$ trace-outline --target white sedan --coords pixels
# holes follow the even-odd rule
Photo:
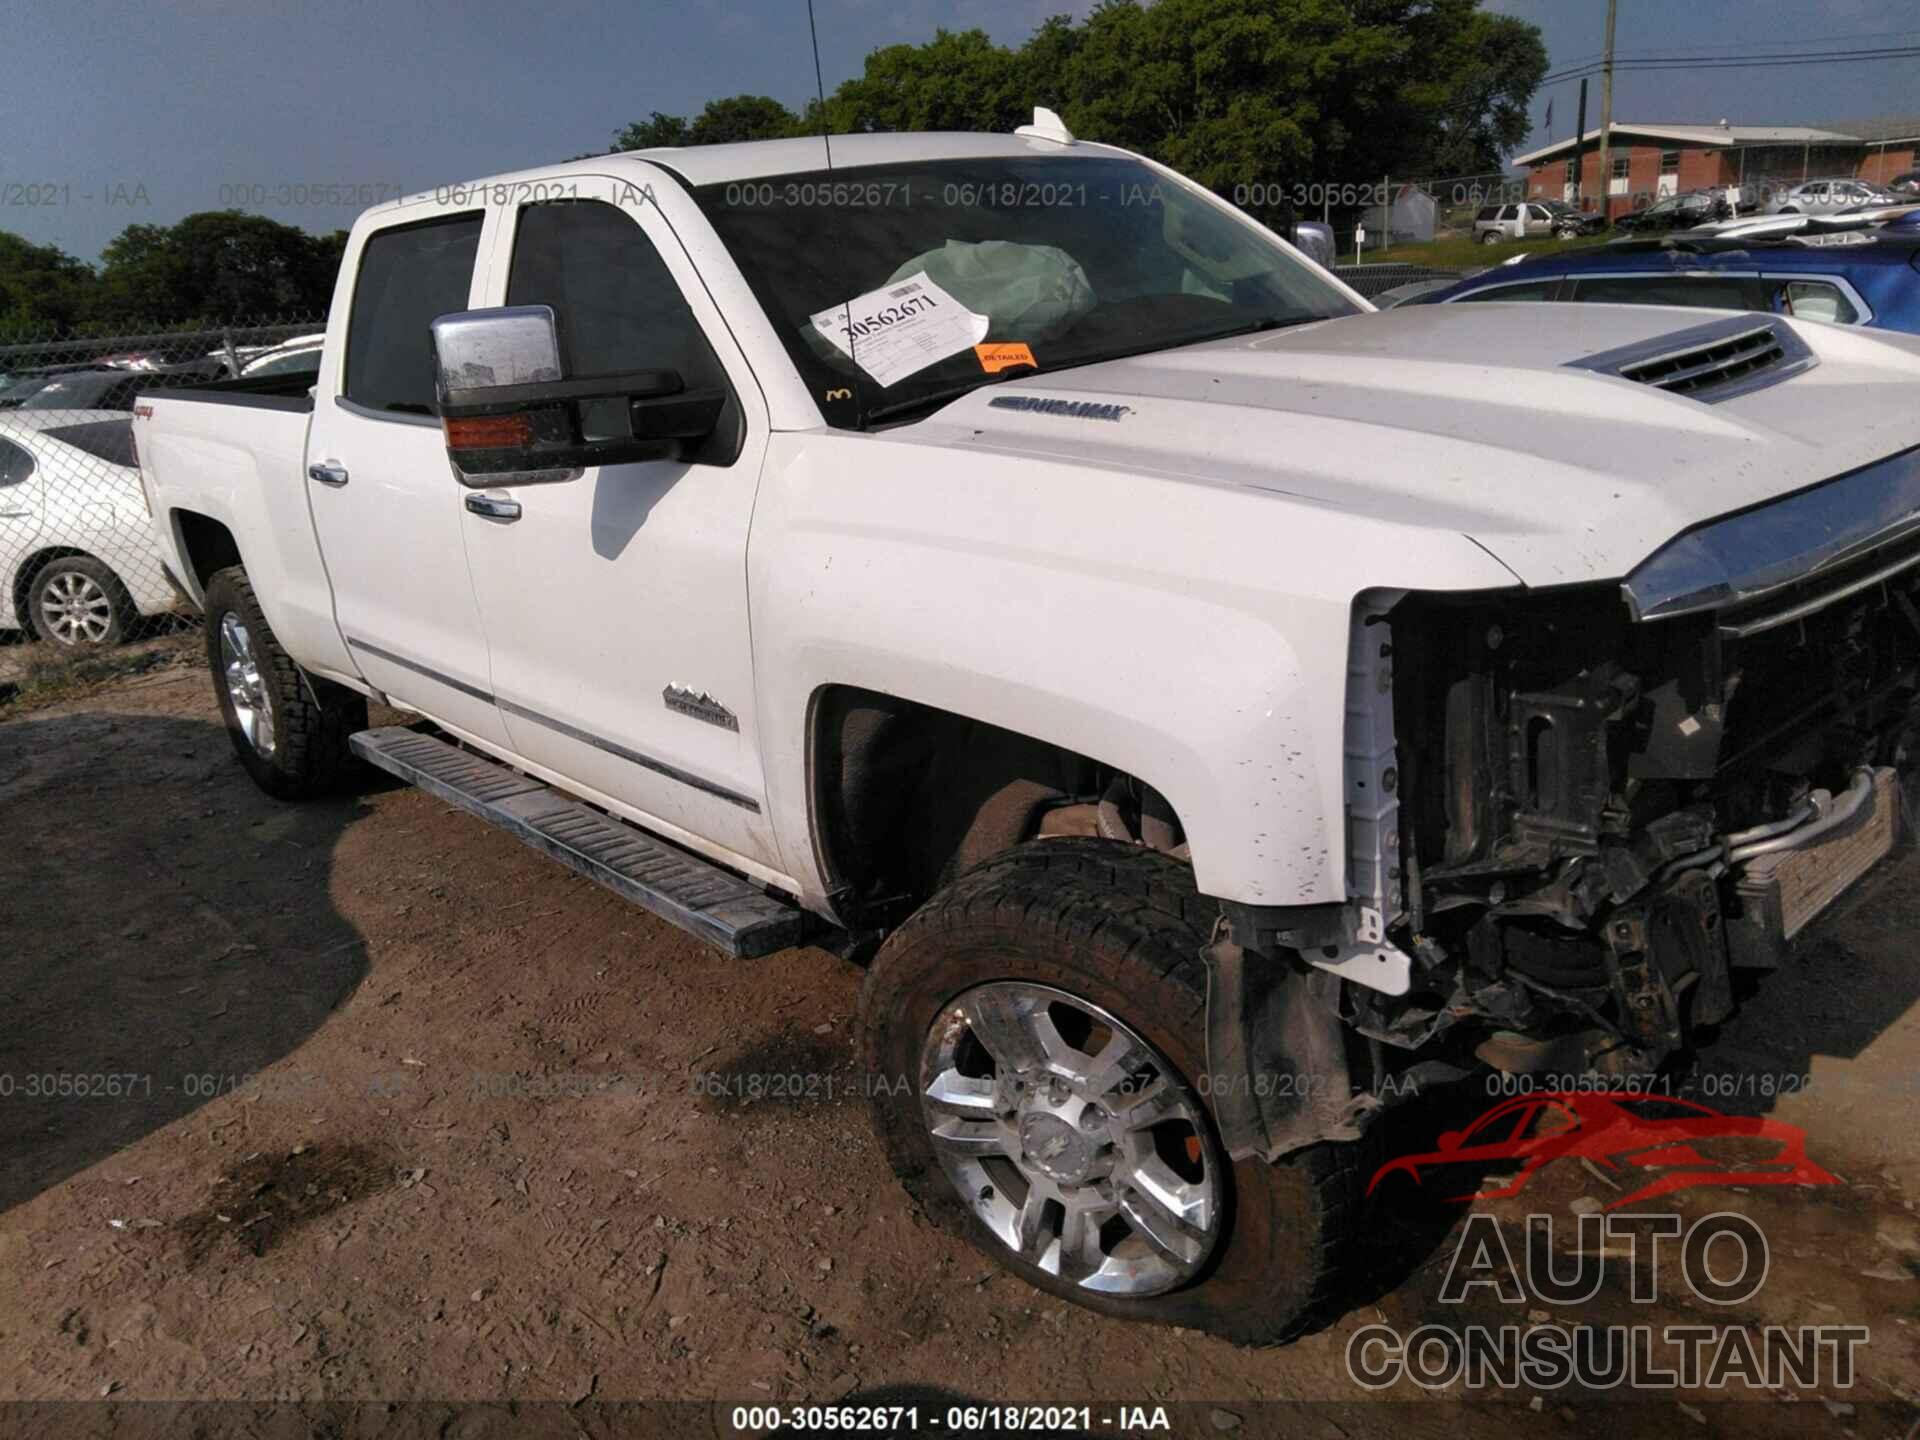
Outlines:
[[[155,545],[126,412],[93,410],[0,411],[0,629],[28,629],[53,645],[72,648],[112,644],[124,638],[139,618],[171,611],[178,602]]]

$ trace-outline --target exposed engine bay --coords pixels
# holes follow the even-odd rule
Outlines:
[[[1920,695],[1920,569],[1885,548],[1754,600],[1652,620],[1634,620],[1618,585],[1491,595],[1409,594],[1355,622],[1391,654],[1397,826],[1381,892],[1389,936],[1413,961],[1404,995],[1344,986],[1345,1018],[1366,1037],[1407,1052],[1438,1041],[1502,1070],[1646,1074],[1733,1009],[1732,970],[1776,965],[1794,935],[1891,847]]]

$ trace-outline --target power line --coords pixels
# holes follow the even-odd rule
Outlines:
[[[1692,58],[1681,56],[1656,56],[1633,59],[1615,57],[1614,70],[1670,70],[1674,71],[1749,68],[1769,68],[1788,65],[1805,66],[1811,63],[1862,63],[1887,59],[1920,57],[1920,45],[1849,51],[1805,52],[1793,55],[1757,55]],[[1540,84],[1546,84],[1590,75],[1603,69],[1605,61],[1577,66],[1543,76]]]
[[[1622,59],[1676,59],[1697,55],[1705,59],[1734,58],[1749,50],[1761,51],[1771,49],[1792,50],[1804,58],[1817,58],[1820,52],[1806,53],[1806,46],[1843,45],[1860,40],[1920,37],[1920,28],[1804,37],[1771,41],[1755,39],[1737,42],[1619,50],[1615,54]],[[1603,51],[1593,51],[1566,59],[1548,78],[1577,75],[1578,71],[1603,63]]]

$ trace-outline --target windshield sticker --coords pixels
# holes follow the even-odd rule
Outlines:
[[[985,338],[989,317],[971,311],[922,271],[905,279],[810,316],[816,331],[882,386],[890,386],[931,365],[973,347]]]
[[[983,370],[988,373],[997,373],[1015,366],[1038,366],[1028,344],[1022,342],[1006,342],[1008,343],[977,344],[973,347]]]

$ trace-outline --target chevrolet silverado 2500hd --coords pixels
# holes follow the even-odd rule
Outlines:
[[[215,686],[241,762],[275,796],[323,790],[357,752],[742,957],[814,939],[866,959],[865,1053],[886,1153],[921,1203],[1036,1285],[1096,1308],[1269,1340],[1293,1334],[1330,1295],[1356,1230],[1355,1158],[1370,1124],[1397,1097],[1474,1072],[1652,1074],[1731,1007],[1733,967],[1774,965],[1795,934],[1889,849],[1920,675],[1920,346],[1766,315],[1605,306],[1412,307],[1383,314],[1197,185],[1040,118],[1017,135],[858,136],[604,156],[417,196],[363,214],[348,243],[317,374],[150,396],[136,414],[138,451],[170,567],[204,605]],[[367,696],[417,715],[407,726],[367,729]]]

